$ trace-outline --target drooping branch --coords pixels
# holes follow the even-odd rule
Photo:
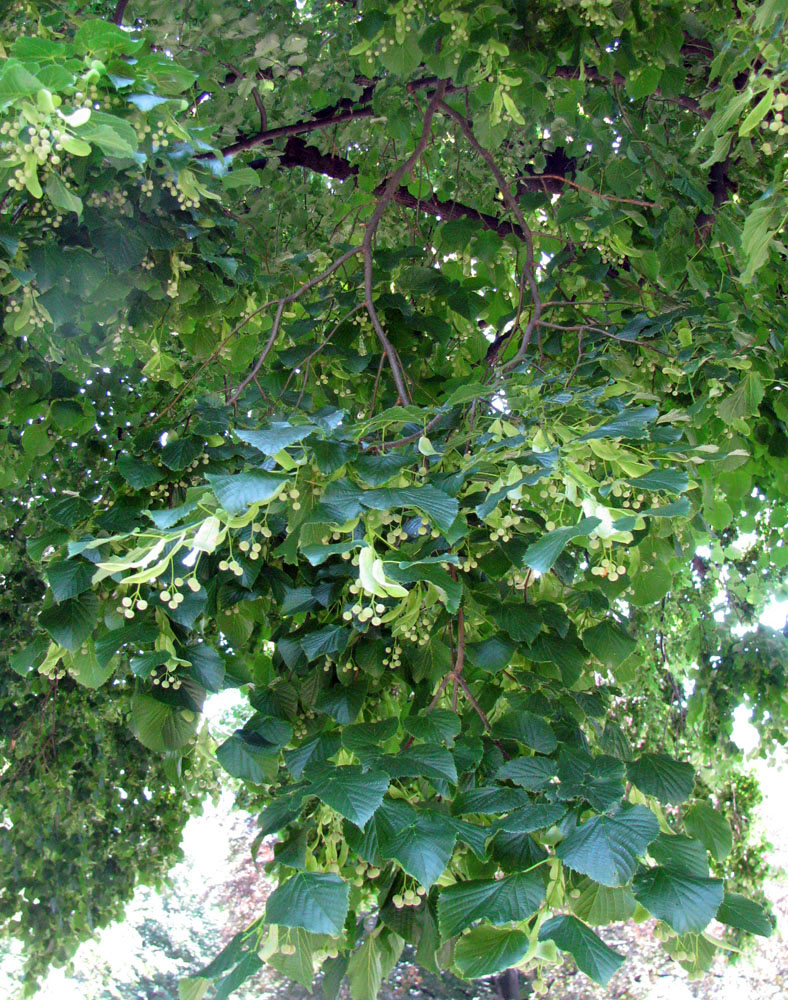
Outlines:
[[[526,260],[523,270],[531,295],[531,314],[523,332],[520,345],[515,355],[507,364],[507,370],[517,365],[525,355],[533,333],[538,323],[543,308],[536,278],[536,264],[533,237],[517,200],[492,154],[478,141],[473,130],[472,123],[459,112],[441,100],[440,108],[457,122],[467,141],[487,165],[499,188],[506,208],[513,214],[519,225],[526,251]]]
[[[373,300],[373,243],[377,229],[387,207],[391,202],[405,175],[417,164],[430,141],[432,121],[445,93],[445,82],[441,81],[437,86],[424,114],[422,132],[414,151],[391,175],[381,193],[372,214],[366,226],[362,247],[364,262],[364,295],[366,308],[376,334],[383,348],[390,366],[400,401],[406,406],[410,401],[410,396],[405,383],[399,359],[380,322]]]

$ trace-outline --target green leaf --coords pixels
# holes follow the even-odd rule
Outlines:
[[[48,564],[46,571],[47,580],[54,596],[56,601],[60,602],[78,596],[90,588],[95,568],[89,563],[81,559],[70,559]]]
[[[517,644],[499,633],[486,640],[466,644],[466,658],[471,665],[492,674],[497,673],[509,666],[513,656],[517,649]]]
[[[343,955],[339,955],[335,958],[330,958],[325,961],[322,967],[323,977],[321,983],[321,988],[326,1000],[337,1000],[340,988],[344,979],[349,962],[347,957]]]
[[[9,665],[13,671],[23,677],[43,662],[51,645],[48,637],[40,636],[9,657]]]
[[[643,805],[624,806],[611,816],[595,816],[576,828],[556,849],[556,855],[571,869],[586,875],[605,886],[616,887],[626,885],[634,874],[639,858],[644,856],[646,849],[659,833],[659,824],[653,813]]]
[[[678,494],[688,491],[689,485],[688,475],[684,470],[672,469],[657,469],[637,478],[627,480],[628,484],[638,490],[661,491]]]
[[[633,407],[624,411],[614,419],[587,433],[581,437],[580,441],[609,438],[625,438],[639,440],[647,436],[646,428],[657,421],[659,413],[656,407]]]
[[[675,871],[701,877],[708,877],[709,873],[708,857],[705,849],[700,841],[682,835],[660,834],[649,847],[649,854],[658,864]]]
[[[350,629],[337,625],[331,625],[310,633],[303,637],[301,641],[301,647],[309,663],[322,656],[333,656],[344,651],[348,644],[351,634]]]
[[[159,752],[179,750],[192,741],[199,726],[200,716],[196,712],[166,704],[143,692],[136,692],[132,699],[131,718],[131,727],[138,740],[149,749]]]
[[[458,934],[477,921],[486,920],[496,925],[528,919],[541,905],[545,897],[544,879],[539,871],[512,874],[501,879],[479,879],[455,883],[441,891],[438,903],[438,912],[441,935],[445,940]]]
[[[627,776],[643,793],[654,796],[665,804],[679,804],[687,799],[692,793],[695,783],[695,774],[693,766],[686,762],[680,762],[663,753],[647,753],[627,764]]]
[[[203,444],[201,439],[194,437],[181,437],[175,441],[169,442],[162,448],[161,457],[163,464],[168,468],[175,471],[180,471],[185,469],[203,453]]]
[[[582,921],[593,926],[598,926],[627,921],[633,916],[637,903],[631,889],[623,887],[613,888],[601,884],[589,878],[585,878],[576,886],[577,896],[572,895],[570,901],[573,912]]]
[[[223,689],[226,670],[224,661],[218,652],[210,646],[202,644],[182,648],[183,657],[191,663],[191,672],[201,686],[212,692],[218,692]]]
[[[79,597],[63,601],[43,610],[39,616],[39,623],[59,645],[73,652],[79,649],[91,634],[98,620],[99,602],[95,593],[88,591]]]
[[[542,616],[537,608],[530,606],[505,604],[493,609],[492,616],[497,624],[513,639],[519,642],[531,643],[541,631],[543,626]]]
[[[73,43],[76,51],[98,56],[119,55],[130,55],[138,51],[144,43],[141,39],[134,39],[131,34],[105,19],[88,19],[81,23],[74,36]]]
[[[567,800],[578,798],[584,799],[595,809],[601,812],[606,810],[622,797],[624,790],[624,778],[625,768],[623,762],[615,758],[602,755],[593,757],[585,752],[565,749],[560,754],[558,775],[560,782],[558,793],[560,799]]]
[[[584,645],[602,664],[613,670],[619,667],[632,653],[636,647],[636,640],[631,637],[613,621],[606,619],[598,625],[585,630],[582,634],[581,638]]]
[[[757,415],[765,392],[761,378],[756,372],[748,372],[741,380],[733,391],[717,405],[717,414],[725,423],[730,424],[747,417]]]
[[[508,833],[522,834],[549,828],[563,817],[567,810],[565,805],[557,803],[537,803],[524,806],[512,811],[502,820],[495,823],[498,827]]]
[[[80,218],[83,208],[82,199],[55,173],[49,173],[45,188],[47,195],[54,206],[64,213],[73,212]]]
[[[456,497],[452,497],[431,485],[427,484],[420,487],[409,487],[398,489],[385,489],[363,492],[364,506],[380,510],[385,510],[402,507],[410,507],[420,510],[430,518],[439,530],[446,532],[450,529],[458,514],[459,506]]]
[[[416,739],[428,742],[444,742],[448,746],[452,746],[460,731],[460,720],[455,713],[445,709],[434,709],[430,712],[419,715],[406,717],[403,723],[404,729]]]
[[[731,828],[728,820],[709,804],[705,802],[699,802],[694,804],[683,817],[683,826],[688,835],[696,838],[701,842],[717,861],[722,861],[730,854],[733,845]]]
[[[527,792],[521,788],[512,788],[497,786],[482,786],[464,791],[455,799],[453,811],[459,815],[472,813],[482,815],[493,815],[506,813],[530,804],[530,798]]]
[[[116,467],[128,484],[135,490],[145,489],[157,483],[164,478],[164,474],[157,468],[139,458],[128,455],[122,455],[117,459]]]
[[[398,723],[396,718],[386,718],[376,722],[368,723],[361,723],[344,727],[341,737],[342,745],[347,749],[361,756],[367,756],[371,753],[379,753],[379,745],[391,739],[396,733],[398,729]]]
[[[72,658],[71,670],[78,683],[91,689],[96,689],[102,686],[114,672],[115,668],[112,663],[104,664],[100,663],[96,656],[93,642],[87,642]]]
[[[529,944],[529,939],[522,931],[503,929],[482,925],[472,930],[458,941],[454,955],[454,963],[459,975],[469,980],[499,973],[517,964],[526,954]]]
[[[430,888],[443,873],[449,861],[456,838],[456,833],[444,819],[435,814],[409,809],[403,813],[380,810],[376,817],[377,829],[381,854],[385,858],[397,861],[405,872],[417,879],[425,888]]]
[[[559,667],[564,685],[569,689],[575,684],[582,674],[587,656],[585,650],[571,639],[563,639],[553,634],[539,634],[526,653],[527,658],[535,662],[553,662]]]
[[[584,518],[575,525],[556,529],[547,533],[538,541],[529,546],[523,556],[523,563],[532,569],[542,574],[547,573],[552,567],[569,542],[578,537],[584,537],[590,535],[601,522],[599,518],[593,517]]]
[[[366,685],[362,683],[356,683],[346,688],[340,685],[322,693],[317,700],[316,706],[318,710],[331,716],[337,722],[344,725],[354,722],[364,703],[366,695]]]
[[[514,783],[532,792],[542,791],[557,773],[557,765],[555,761],[544,757],[520,757],[507,761],[496,773],[497,780],[510,780]]]
[[[637,875],[633,882],[633,891],[638,902],[655,917],[662,920],[680,934],[702,932],[714,916],[723,900],[723,885],[720,880],[693,876],[657,866]]]
[[[421,777],[431,780],[445,781],[456,785],[458,779],[455,763],[451,753],[441,746],[418,744],[403,750],[398,755],[390,755],[380,758],[379,763],[393,779],[405,777]]]
[[[716,913],[716,919],[722,923],[761,936],[770,937],[773,931],[773,925],[760,905],[739,894],[725,892],[723,901]]]
[[[373,933],[367,936],[362,945],[349,958],[347,972],[352,1000],[376,1000],[383,980],[382,955],[377,935]]]
[[[304,872],[295,874],[271,893],[266,904],[266,922],[289,927],[300,927],[312,933],[336,936],[342,933],[348,909],[348,886],[337,874]]]
[[[105,113],[94,109],[88,121],[74,130],[79,138],[85,140],[98,147],[105,155],[124,159],[134,157],[138,148],[138,138],[135,130],[129,122],[114,115]]]
[[[648,570],[639,572],[634,578],[631,602],[637,606],[642,606],[654,603],[662,599],[669,591],[673,582],[673,574],[669,567],[663,563],[658,563]]]
[[[287,447],[304,439],[316,429],[314,425],[308,424],[294,426],[285,422],[278,423],[274,422],[269,427],[259,430],[236,430],[236,436],[240,439],[265,455],[273,456]]]
[[[233,475],[206,474],[206,477],[218,501],[229,514],[239,514],[244,512],[249,505],[269,502],[277,496],[288,482],[287,478],[262,471],[250,471]]]
[[[389,775],[380,770],[363,770],[359,765],[350,765],[338,766],[326,763],[317,763],[308,765],[304,775],[311,781],[306,793],[316,796],[327,805],[362,829],[381,804],[390,782]]]
[[[551,919],[542,925],[539,934],[539,941],[553,940],[559,949],[571,953],[579,969],[604,987],[625,961],[623,957],[608,946],[585,924],[573,916],[561,915]]]
[[[626,84],[626,89],[629,96],[634,100],[639,100],[649,96],[657,90],[662,74],[662,67],[655,65],[646,65],[637,73],[628,77]]]
[[[234,777],[260,784],[275,780],[278,770],[278,756],[269,743],[256,742],[254,737],[236,733],[223,742],[216,750],[217,759],[224,769]]]
[[[500,739],[509,739],[517,741],[540,753],[549,754],[557,748],[557,739],[550,725],[542,718],[529,712],[511,712],[506,714],[493,725],[493,733]]]

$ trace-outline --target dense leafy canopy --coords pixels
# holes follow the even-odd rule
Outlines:
[[[246,722],[214,751],[219,765],[243,785],[243,803],[260,811],[260,836],[277,833],[276,888],[259,919],[183,989],[185,997],[226,996],[264,961],[308,986],[319,969],[329,997],[347,974],[354,1000],[371,999],[408,941],[422,964],[474,978],[517,966],[535,973],[567,951],[583,972],[605,983],[621,964],[592,926],[652,914],[668,951],[697,974],[715,953],[710,920],[759,934],[771,928],[759,907],[721,880],[733,840],[721,810],[724,753],[736,704],[751,701],[765,741],[784,741],[785,635],[756,625],[769,596],[784,592],[788,422],[785,394],[785,146],[788,81],[783,4],[601,0],[553,5],[536,0],[225,2],[76,4],[60,1],[21,6],[0,21],[0,244],[3,515],[47,585],[33,637],[13,652],[10,667],[35,698],[62,681],[73,711],[91,711],[71,682],[105,693],[153,761],[191,762],[210,745],[200,714],[207,695],[235,686],[249,702]]]

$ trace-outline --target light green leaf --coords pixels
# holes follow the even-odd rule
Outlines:
[[[573,912],[579,919],[593,926],[600,926],[629,920],[635,912],[637,904],[631,889],[622,887],[614,888],[603,885],[590,878],[584,878],[577,886],[578,896],[572,895],[570,901]]]
[[[454,964],[459,974],[466,979],[475,979],[501,972],[517,964],[526,954],[529,944],[529,939],[522,931],[502,929],[481,925],[462,937],[457,944],[454,956]]]
[[[262,471],[250,471],[233,475],[206,474],[206,477],[219,503],[231,514],[243,513],[249,505],[269,502],[279,494],[288,482],[286,478]]]
[[[347,968],[347,972],[352,1000],[376,1000],[383,979],[382,956],[377,934],[373,933],[367,936],[362,945],[350,957]]]
[[[136,692],[132,700],[131,725],[134,734],[143,745],[156,752],[179,750],[192,741],[199,726],[200,716],[196,712],[166,704],[143,692]]]

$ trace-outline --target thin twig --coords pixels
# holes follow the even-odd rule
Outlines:
[[[619,202],[649,208],[663,208],[659,204],[649,201],[609,195],[582,185],[562,175],[556,174],[545,174],[531,175],[529,174],[516,178],[517,180],[524,179],[533,180],[542,178],[546,180],[554,180],[570,186],[585,193],[598,197],[607,201]]]
[[[357,255],[362,247],[353,247],[335,261],[325,270],[299,287],[295,292],[278,300],[277,310],[271,332],[265,345],[252,370],[241,382],[229,402],[233,403],[239,398],[245,388],[253,379],[257,375],[278,338],[282,317],[285,307],[300,298],[305,292],[319,284],[337,270],[348,260]]]
[[[472,123],[459,112],[439,99],[440,108],[458,123],[467,140],[487,165],[496,180],[505,205],[515,217],[522,231],[522,238],[526,248],[526,262],[524,267],[531,295],[532,312],[524,331],[518,351],[505,367],[505,372],[516,367],[525,355],[542,310],[542,305],[536,278],[536,267],[533,236],[515,196],[492,154],[479,142],[474,133]]]
[[[439,81],[424,116],[421,136],[412,154],[397,169],[390,177],[380,196],[370,219],[366,224],[362,248],[364,260],[364,296],[366,308],[376,334],[386,354],[400,401],[404,405],[410,404],[410,398],[396,353],[380,322],[373,299],[373,241],[380,222],[387,207],[394,197],[402,179],[420,159],[430,141],[432,121],[445,92],[447,82]]]

